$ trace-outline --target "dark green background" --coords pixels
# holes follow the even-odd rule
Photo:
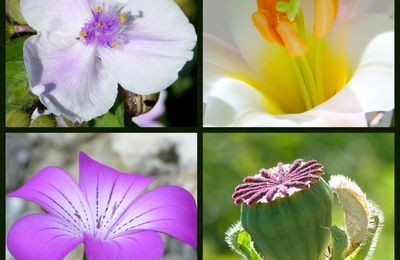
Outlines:
[[[376,201],[384,213],[385,223],[382,233],[379,239],[373,259],[394,259],[394,134],[381,133],[319,134],[307,133],[299,134],[295,133],[279,134],[248,133],[244,134],[205,133],[203,153],[204,165],[203,187],[204,259],[241,259],[230,251],[224,241],[225,231],[233,223],[239,219],[240,207],[234,204],[231,196],[235,186],[242,182],[243,177],[256,174],[261,167],[268,168],[275,166],[279,160],[287,164],[298,158],[302,158],[306,160],[315,159],[324,165],[326,173],[323,177],[328,181],[331,174],[342,174],[356,181],[363,191],[367,193],[367,198]],[[343,224],[343,212],[335,200],[334,217],[333,224]]]

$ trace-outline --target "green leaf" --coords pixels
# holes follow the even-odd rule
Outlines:
[[[32,103],[38,100],[36,96],[32,94],[29,88],[28,80],[26,71],[23,60],[23,44],[27,37],[21,37],[7,43],[6,46],[6,113],[14,109],[26,109],[32,105]]]
[[[89,126],[96,127],[124,127],[124,117],[123,104],[121,96],[121,94],[119,94],[114,105],[107,114],[104,115],[94,119],[89,122]]]
[[[185,92],[189,90],[193,85],[193,79],[189,76],[183,76],[177,80],[170,89],[170,93],[174,96],[180,96]]]
[[[368,206],[371,218],[368,229],[368,233],[359,246],[353,251],[351,253],[345,260],[362,260],[371,259],[373,254],[375,250],[376,244],[383,226],[384,219],[382,211],[379,208],[377,204],[370,200],[368,200]],[[354,247],[358,245],[350,245]]]
[[[26,109],[32,105],[38,98],[32,94],[29,88],[28,81],[23,61],[10,61],[6,63],[6,110],[7,112],[17,108],[22,109]]]
[[[31,127],[57,127],[57,124],[55,118],[51,116],[46,115],[42,115],[37,118],[32,122]]]
[[[20,7],[20,0],[6,0],[6,13],[7,15],[11,20],[20,24],[26,24],[26,22],[23,16],[22,15]]]
[[[261,257],[254,247],[254,243],[251,238],[249,234],[244,230],[239,220],[227,230],[225,240],[231,249],[242,257],[249,260],[261,260]]]
[[[5,54],[6,61],[22,61],[23,59],[23,45],[26,39],[30,37],[31,36],[22,36],[24,37],[19,37],[11,41],[7,42],[6,47],[6,56]]]
[[[16,109],[6,114],[6,127],[29,127],[30,123],[30,118],[29,114],[24,111],[20,109]]]
[[[339,226],[333,225],[335,226],[330,227],[330,229],[332,240],[332,260],[343,260],[345,257],[345,252],[347,248],[348,244],[348,240],[345,231],[338,227]]]

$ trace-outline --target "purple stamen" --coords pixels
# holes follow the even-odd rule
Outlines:
[[[124,13],[114,12],[105,12],[96,7],[96,10],[92,12],[93,14],[93,19],[85,23],[80,32],[80,39],[83,41],[85,45],[91,44],[95,44],[101,47],[109,47],[114,48],[118,46],[122,45],[126,43],[126,38],[123,34],[126,27],[126,19]]]
[[[232,196],[236,204],[245,203],[249,206],[259,203],[268,203],[280,197],[290,197],[294,192],[310,188],[312,183],[318,183],[320,180],[320,175],[324,174],[323,166],[315,160],[304,162],[303,160],[297,159],[290,165],[283,165],[280,161],[276,167],[269,169],[260,168],[259,175],[244,178],[243,183],[237,186]]]

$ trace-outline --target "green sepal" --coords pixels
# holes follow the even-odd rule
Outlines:
[[[31,121],[30,119],[30,115],[26,112],[20,109],[16,109],[6,114],[6,127],[29,127]]]
[[[243,228],[239,220],[234,224],[227,230],[225,240],[231,249],[245,259],[252,260],[262,260],[260,255],[254,247],[254,243],[251,238],[251,237]]]
[[[347,247],[348,247],[348,241],[346,233],[344,230],[335,225],[331,227],[330,228],[331,236],[332,240],[331,244],[332,244],[331,248],[332,252],[331,260],[341,260],[345,259],[345,255]]]
[[[38,117],[32,122],[31,127],[57,127],[57,124],[55,118],[51,116],[46,115],[42,115]]]
[[[368,200],[368,206],[370,213],[371,217],[367,234],[359,246],[354,249],[345,260],[362,260],[371,259],[373,254],[375,250],[376,244],[383,226],[384,220],[383,214],[377,204],[370,200]],[[356,245],[352,245],[353,249]]]

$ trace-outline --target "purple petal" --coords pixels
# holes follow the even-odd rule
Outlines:
[[[139,231],[128,235],[119,237],[112,240],[99,240],[88,236],[84,238],[85,248],[85,252],[87,259],[100,260],[129,260],[133,259],[154,260],[159,260],[163,253],[163,243],[159,235],[152,231]]]
[[[83,193],[86,197],[94,220],[94,226],[97,233],[106,236],[108,230],[114,223],[125,211],[129,206],[147,187],[154,179],[137,174],[129,174],[123,173],[102,164],[92,159],[82,152],[79,157],[80,177],[80,187]]]
[[[48,214],[32,214],[19,219],[11,228],[8,234],[7,242],[7,246],[12,255],[19,260],[29,260],[33,259],[50,260],[61,260],[71,251],[82,242],[83,239],[80,234],[75,233],[74,228],[69,222],[61,218]]]
[[[135,202],[131,206],[111,230],[111,236],[119,235],[121,233],[137,229],[148,229],[165,233],[176,238],[193,247],[197,247],[197,208],[193,197],[188,191],[176,186],[162,186],[142,196]]]
[[[24,48],[24,60],[28,73],[30,86],[33,93],[40,97],[41,102],[53,113],[57,115],[63,115],[73,121],[87,121],[93,118],[107,113],[110,108],[113,104],[117,95],[117,82],[110,78],[97,55],[97,48],[93,45],[86,45],[72,37],[65,37],[55,34],[51,34],[47,32],[40,32],[39,34],[31,37],[25,41]]]
[[[78,186],[70,175],[60,168],[54,167],[46,167],[34,176],[19,189],[12,193],[8,194],[8,196],[17,197],[33,201],[34,202],[43,208],[49,213],[58,216],[71,223],[75,228],[76,232],[81,232],[91,229],[92,223],[90,212],[87,202]]]
[[[128,43],[119,48],[104,48],[99,50],[100,56],[108,72],[125,88],[137,94],[147,94],[159,92],[173,83],[178,78],[178,73],[187,61],[193,58],[193,53],[192,49],[195,47],[197,36],[194,28],[189,22],[187,18],[174,1],[156,0],[137,0],[133,1],[129,1],[123,10],[136,16],[141,10],[143,16],[134,20],[132,26],[128,27],[126,33]]]

